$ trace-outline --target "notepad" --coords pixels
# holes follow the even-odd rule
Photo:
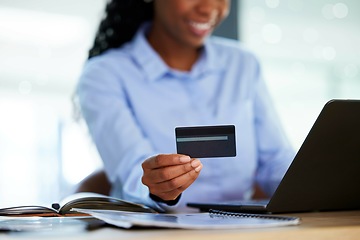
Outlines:
[[[212,211],[208,213],[193,213],[189,214],[185,213],[171,214],[147,213],[132,213],[119,211],[107,210],[74,209],[75,211],[88,214],[109,224],[126,229],[134,227],[153,227],[168,228],[191,229],[230,229],[253,228],[264,228],[285,226],[296,225],[300,223],[300,219],[296,217],[288,217],[268,215],[231,213],[230,212]]]

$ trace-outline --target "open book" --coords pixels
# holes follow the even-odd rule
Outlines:
[[[39,206],[18,206],[0,209],[0,216],[13,216],[11,217],[20,216],[22,217],[27,216],[60,217],[67,216],[85,216],[89,214],[74,211],[73,208],[100,209],[116,210],[120,211],[139,212],[155,213],[155,211],[147,206],[103,195],[95,193],[76,193],[66,198],[59,203],[54,203],[51,207]]]
[[[193,229],[230,229],[253,228],[261,228],[287,226],[292,225],[296,225],[300,223],[300,219],[296,217],[281,216],[253,214],[239,213],[235,213],[212,210],[208,213],[182,213],[174,214],[152,213],[135,213],[110,210],[79,209],[75,209],[76,211],[88,214],[109,224],[126,229],[134,227],[151,227],[170,228]]]

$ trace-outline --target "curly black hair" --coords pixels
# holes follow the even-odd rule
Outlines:
[[[154,14],[152,1],[138,0],[111,0],[106,6],[105,15],[100,24],[95,38],[93,46],[89,51],[88,59],[101,54],[107,50],[112,48],[116,48],[131,40],[141,24],[144,22],[152,19]]]

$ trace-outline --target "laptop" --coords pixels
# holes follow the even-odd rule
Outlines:
[[[202,212],[211,209],[239,212],[258,212],[277,213],[342,210],[351,210],[360,209],[360,100],[332,100],[326,103],[279,185],[270,200],[253,202],[251,201],[244,202],[240,201],[221,203],[187,203],[189,207],[199,208]]]

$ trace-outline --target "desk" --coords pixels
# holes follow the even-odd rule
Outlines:
[[[319,239],[336,240],[347,240],[360,239],[360,211],[350,211],[346,212],[332,212],[314,213],[286,214],[288,215],[301,217],[302,223],[297,226],[274,228],[230,230],[195,230],[151,229],[136,229],[126,230],[117,228],[107,227],[92,231],[88,231],[65,235],[52,235],[49,233],[45,236],[41,236],[33,234],[22,233],[0,234],[0,240],[43,239],[59,239],[68,240],[72,239],[77,240],[106,240],[110,239],[159,240],[196,239],[213,240],[217,239],[226,240],[240,239],[253,240],[265,239],[288,240],[294,239],[305,240]]]

